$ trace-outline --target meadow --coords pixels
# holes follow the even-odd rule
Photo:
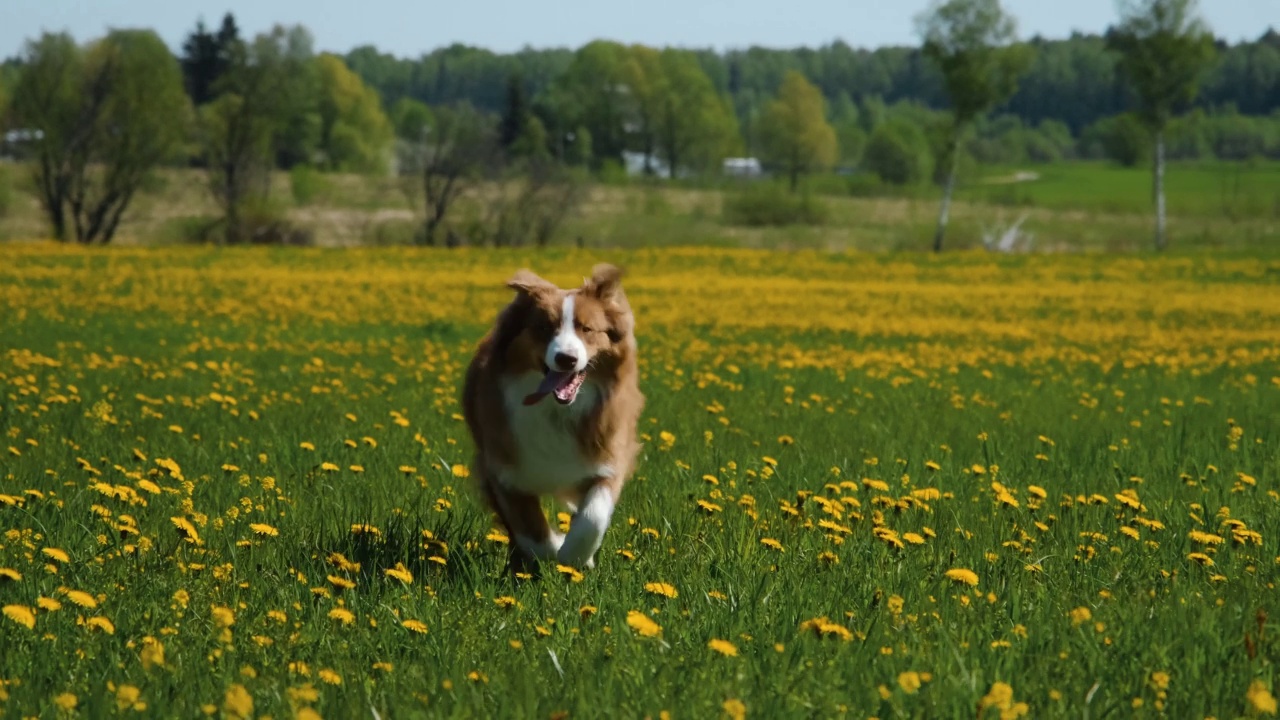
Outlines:
[[[136,248],[89,250],[39,243],[0,244],[0,706],[6,716],[320,717],[848,717],[853,718],[1252,717],[1276,714],[1280,561],[1280,260],[1264,254],[937,256],[704,249],[496,251],[492,250]],[[547,564],[539,578],[504,574],[505,543],[468,484],[469,445],[456,398],[470,349],[510,294],[502,282],[521,265],[573,286],[597,259],[625,265],[641,350],[645,449],[593,571]]]

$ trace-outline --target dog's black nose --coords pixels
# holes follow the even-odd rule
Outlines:
[[[554,358],[557,370],[569,370],[576,367],[578,359],[575,355],[561,352],[556,354]]]

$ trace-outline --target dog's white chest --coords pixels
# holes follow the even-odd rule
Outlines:
[[[550,494],[578,485],[587,479],[612,475],[612,467],[583,457],[579,444],[579,426],[599,400],[600,389],[590,382],[583,383],[574,402],[568,406],[561,405],[549,396],[533,406],[524,406],[523,399],[537,389],[542,379],[538,373],[528,373],[505,383],[503,394],[517,459],[515,465],[501,469],[499,479],[511,488],[531,494]]]

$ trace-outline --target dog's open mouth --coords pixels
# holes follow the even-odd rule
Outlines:
[[[565,372],[547,369],[543,379],[538,388],[524,399],[524,405],[529,406],[536,404],[549,394],[553,394],[557,402],[563,405],[567,405],[573,402],[586,376],[586,372]]]

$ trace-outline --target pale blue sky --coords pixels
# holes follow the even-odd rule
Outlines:
[[[915,43],[912,18],[929,3],[925,0],[651,0],[627,2],[592,0],[558,0],[550,3],[521,0],[221,0],[190,3],[184,0],[0,0],[0,58],[19,52],[25,39],[46,30],[68,30],[81,41],[100,35],[107,27],[152,27],[175,49],[200,16],[215,27],[225,11],[233,11],[246,35],[260,32],[275,23],[303,23],[315,34],[317,49],[343,52],[366,42],[398,55],[414,56],[456,41],[508,52],[524,45],[576,47],[596,37],[656,45],[728,48],[755,44],[777,47],[822,44],[838,38],[859,47]],[[1115,0],[1005,0],[1005,7],[1018,17],[1022,36],[1064,37],[1074,30],[1100,32],[1115,19]],[[1233,40],[1258,37],[1270,24],[1280,30],[1280,0],[1201,0],[1201,10],[1217,34]]]

